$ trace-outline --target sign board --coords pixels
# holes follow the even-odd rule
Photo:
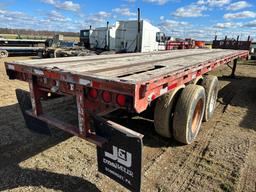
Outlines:
[[[110,121],[100,121],[95,119],[94,124],[96,134],[105,138],[109,141],[101,147],[97,147],[98,170],[112,179],[116,181],[128,189],[132,191],[140,191],[141,183],[142,154],[142,141],[143,135],[114,123]]]

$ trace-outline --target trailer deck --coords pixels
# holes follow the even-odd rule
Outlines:
[[[69,72],[73,74],[78,74],[82,76],[110,80],[133,83],[150,80],[151,78],[155,78],[162,75],[169,74],[181,69],[185,69],[193,66],[200,65],[206,62],[210,62],[227,57],[241,54],[241,51],[229,50],[223,50],[213,49],[211,50],[195,49],[189,50],[182,50],[167,52],[145,53],[125,54],[121,55],[101,56],[87,56],[86,58],[82,57],[53,59],[37,60],[17,62],[13,63],[19,65],[45,70],[45,69],[57,71],[58,68],[62,74],[64,72]]]
[[[49,91],[53,85],[54,80],[60,81],[58,85],[61,88],[57,91],[61,93],[74,95],[75,93],[67,87],[77,85],[87,87],[91,87],[100,90],[106,90],[115,93],[121,93],[133,97],[133,106],[129,106],[131,110],[133,107],[136,112],[141,112],[146,109],[148,105],[154,99],[176,87],[186,83],[205,73],[210,71],[222,64],[228,63],[236,59],[248,57],[248,51],[235,50],[207,49],[193,49],[189,50],[182,50],[147,53],[141,53],[95,56],[78,57],[68,58],[61,58],[38,60],[33,60],[14,62],[7,62],[5,67],[9,70],[17,73],[17,77],[23,76],[23,80],[28,81],[28,74],[36,76],[40,79],[39,84],[44,81],[41,85]],[[47,83],[42,78],[51,79]],[[113,107],[118,107],[114,102]]]

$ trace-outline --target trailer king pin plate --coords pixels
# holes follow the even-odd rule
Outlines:
[[[97,148],[98,170],[112,179],[116,181],[128,189],[135,192],[140,191],[141,185],[142,150],[143,143],[142,142],[143,135],[124,127],[117,124],[111,121],[105,120],[99,117],[93,117],[94,125],[95,130],[97,135],[101,136],[107,139],[108,141],[107,143],[103,144],[102,148],[98,147]]]

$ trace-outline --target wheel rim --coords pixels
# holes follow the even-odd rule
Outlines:
[[[202,115],[203,107],[204,104],[203,99],[200,99],[196,105],[193,116],[192,123],[192,133],[195,134],[198,128],[198,126],[200,123]]]
[[[5,57],[6,55],[7,54],[3,51],[1,51],[0,54],[1,57]]]

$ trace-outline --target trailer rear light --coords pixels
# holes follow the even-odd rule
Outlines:
[[[116,100],[117,104],[121,106],[125,106],[126,102],[126,97],[123,95],[117,95],[117,99]]]
[[[92,89],[89,90],[89,95],[90,97],[95,99],[96,97],[97,99],[98,94],[97,90],[92,88]]]
[[[106,91],[105,90],[102,94],[102,98],[104,102],[109,103],[111,102],[112,98],[110,92]]]

